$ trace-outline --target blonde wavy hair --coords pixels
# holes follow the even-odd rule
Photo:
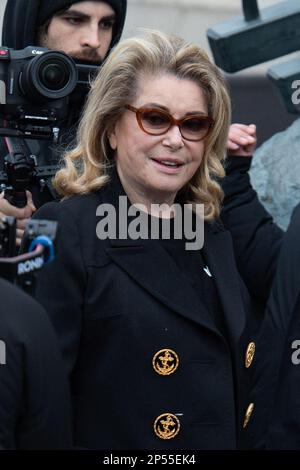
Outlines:
[[[91,85],[91,89],[78,130],[76,147],[64,155],[64,168],[57,172],[54,182],[56,190],[64,197],[92,192],[99,189],[108,182],[110,169],[114,164],[114,153],[110,147],[108,138],[116,123],[124,111],[124,106],[134,102],[139,90],[139,80],[146,75],[153,76],[164,73],[171,74],[179,78],[192,80],[203,90],[207,99],[208,113],[215,121],[212,131],[205,139],[205,149],[202,163],[192,179],[180,192],[185,202],[204,204],[205,220],[211,220],[218,217],[223,194],[218,181],[225,175],[221,161],[224,157],[230,121],[230,101],[225,82],[219,70],[209,59],[207,55],[200,47],[186,42],[179,37],[148,29],[142,37],[135,37],[122,41],[113,50]]]

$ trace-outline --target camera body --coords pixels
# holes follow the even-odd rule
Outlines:
[[[68,104],[70,95],[74,90],[78,82],[78,71],[74,60],[62,52],[49,50],[44,48],[29,46],[22,50],[15,50],[0,46],[0,135],[39,139],[50,137],[58,122],[66,117],[68,112]]]
[[[12,204],[18,207],[24,207],[27,202],[26,191],[34,181],[38,181],[43,188],[46,180],[54,176],[58,169],[57,162],[42,165],[37,160],[36,156],[31,154],[31,150],[24,139],[38,140],[42,139],[58,143],[60,136],[60,129],[64,129],[64,120],[70,116],[70,104],[72,108],[71,115],[82,106],[83,101],[89,90],[91,78],[98,72],[100,66],[83,63],[77,63],[65,53],[34,46],[29,46],[22,50],[15,50],[0,46],[0,135],[5,137],[5,143],[9,153],[5,158],[4,171],[0,171],[0,190],[5,189],[5,197]]]

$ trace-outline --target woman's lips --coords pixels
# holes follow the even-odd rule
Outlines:
[[[164,172],[170,174],[178,173],[180,172],[181,168],[184,164],[181,160],[177,159],[165,158],[151,158],[151,159],[155,166]]]

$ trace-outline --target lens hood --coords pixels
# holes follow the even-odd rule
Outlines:
[[[24,95],[35,101],[45,101],[61,99],[71,94],[77,84],[78,74],[74,60],[62,52],[54,51],[48,51],[31,59],[25,66],[20,75],[20,87]]]

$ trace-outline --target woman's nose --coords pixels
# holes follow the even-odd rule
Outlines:
[[[184,146],[183,138],[180,129],[178,125],[173,125],[164,136],[163,143],[165,145],[171,147],[175,149],[180,148]]]

